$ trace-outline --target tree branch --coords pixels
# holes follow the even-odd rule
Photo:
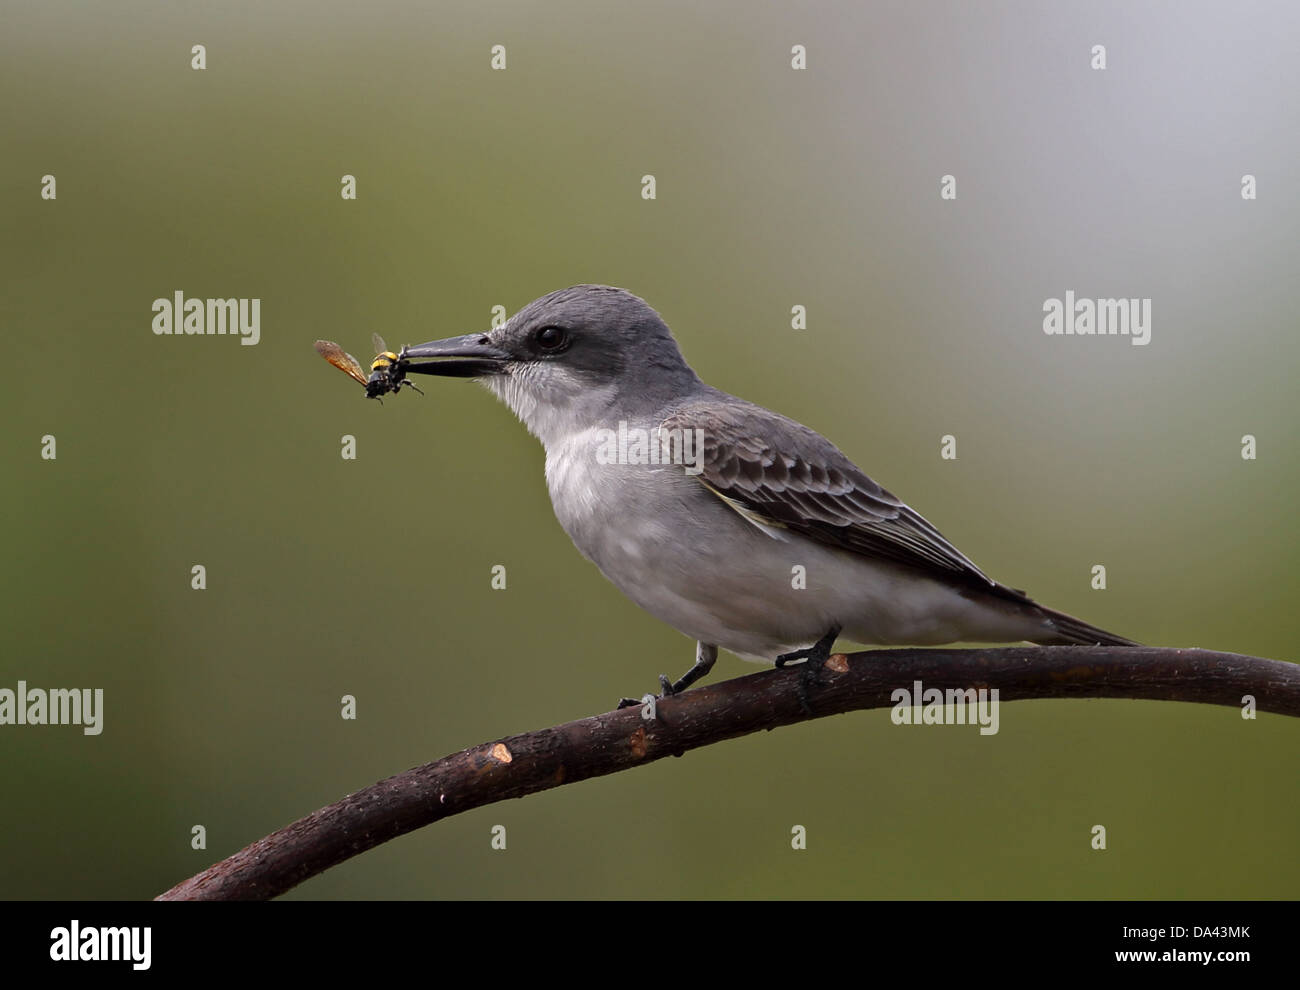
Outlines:
[[[640,708],[623,709],[477,746],[373,784],[258,841],[160,895],[159,900],[270,899],[334,865],[416,828],[481,806],[620,771],[739,736],[848,711],[893,707],[892,692],[920,680],[925,688],[997,688],[1001,701],[1041,698],[1120,698],[1195,702],[1241,708],[1244,694],[1253,696],[1258,710],[1300,717],[1300,665],[1199,649],[1067,646],[987,649],[898,649],[833,655],[819,673],[797,666],[771,670],[691,690],[657,703],[657,718],[645,721]]]

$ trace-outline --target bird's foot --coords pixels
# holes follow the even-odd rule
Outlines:
[[[673,696],[683,691],[709,672],[715,663],[717,655],[717,645],[698,643],[695,664],[680,678],[674,683],[664,674],[658,675],[662,693],[656,699],[648,695],[641,699],[621,698],[618,704],[619,709],[647,704],[647,699],[660,700]]]
[[[624,697],[618,702],[617,709],[644,705],[652,701],[660,700],[676,694],[678,690],[670,679],[666,675],[660,674],[659,679],[662,693],[656,696],[647,694],[640,699]]]
[[[780,655],[775,659],[775,666],[780,669],[794,661],[805,660],[798,682],[798,692],[802,706],[807,713],[812,714],[809,698],[810,686],[819,682],[821,671],[831,654],[831,648],[842,630],[839,625],[835,625],[811,647]]]

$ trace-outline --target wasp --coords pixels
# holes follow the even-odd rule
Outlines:
[[[314,345],[315,350],[332,365],[341,370],[365,387],[366,397],[376,399],[391,392],[398,392],[404,386],[409,387],[423,395],[423,391],[406,377],[406,362],[388,348],[381,336],[375,332],[371,339],[377,353],[371,365],[370,376],[366,376],[361,366],[352,355],[344,351],[338,344],[331,341],[317,340]]]

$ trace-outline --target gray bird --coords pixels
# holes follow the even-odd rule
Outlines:
[[[648,612],[697,641],[695,665],[674,684],[661,676],[665,695],[681,691],[710,670],[720,646],[748,660],[824,662],[838,634],[861,645],[933,645],[959,641],[1131,645],[1136,643],[1035,603],[1026,594],[990,579],[923,517],[875,482],[825,437],[786,417],[702,383],[684,359],[668,326],[645,301],[621,288],[581,284],[537,298],[496,329],[403,348],[400,359],[408,373],[474,378],[502,399],[546,448],[545,474],[556,517],[579,550],[623,593]]]

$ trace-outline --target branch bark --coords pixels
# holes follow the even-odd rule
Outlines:
[[[1196,649],[1068,646],[985,649],[897,649],[833,655],[818,673],[799,666],[770,670],[691,690],[657,703],[656,718],[644,720],[641,708],[624,709],[480,745],[373,784],[258,841],[160,895],[159,900],[269,900],[334,865],[417,828],[481,806],[620,771],[749,733],[850,711],[893,707],[892,692],[920,680],[925,688],[997,688],[1000,701],[1042,698],[1119,698],[1195,702],[1241,708],[1244,695],[1253,695],[1257,709],[1300,718],[1300,664]]]

